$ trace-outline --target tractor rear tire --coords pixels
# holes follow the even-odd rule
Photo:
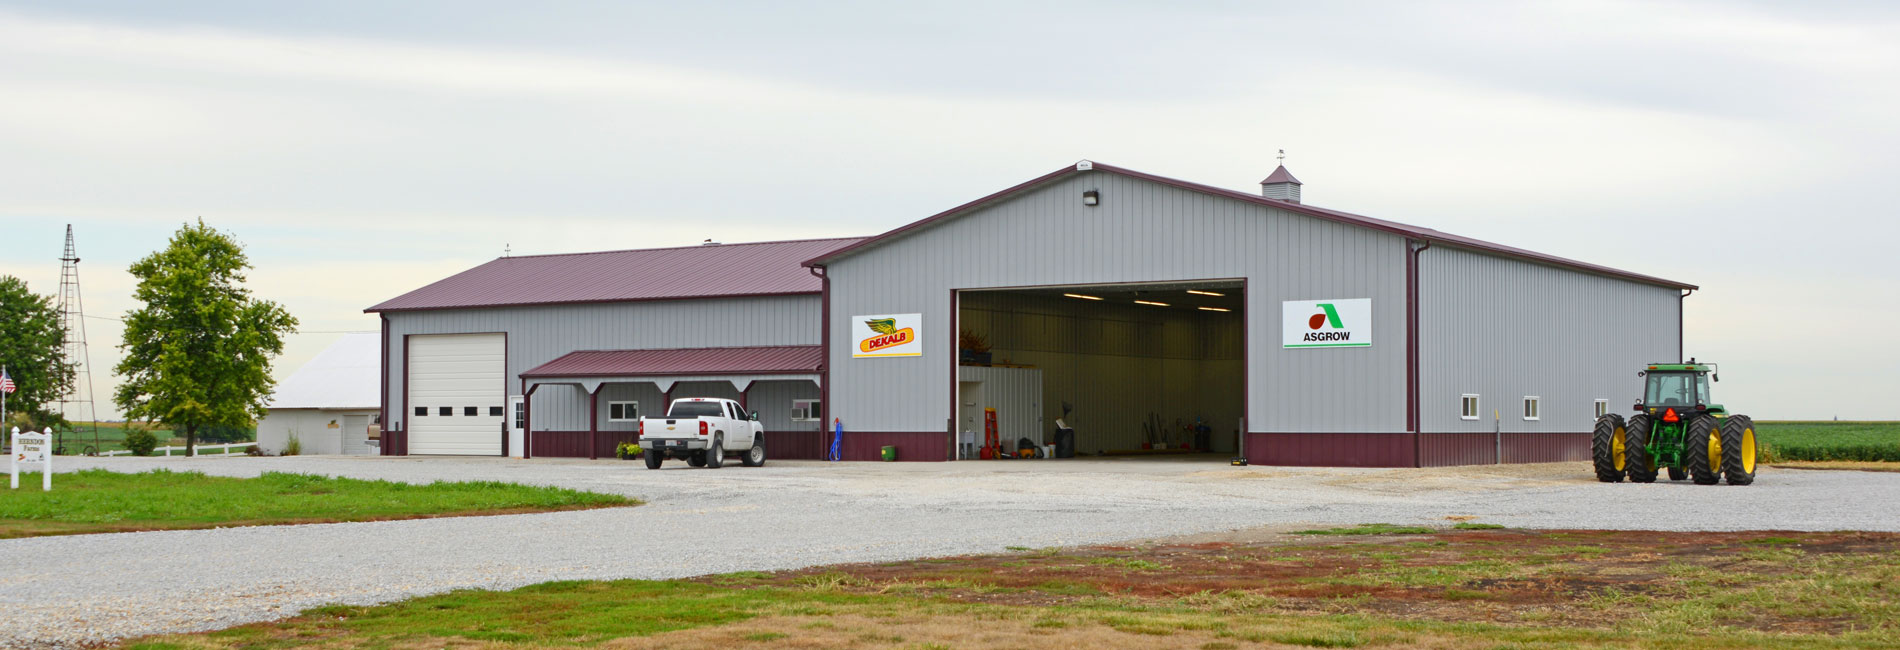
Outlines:
[[[1630,417],[1625,426],[1625,464],[1630,482],[1653,483],[1657,476],[1657,469],[1654,465],[1647,446],[1649,441],[1651,430],[1651,421],[1645,413]]]
[[[1597,479],[1601,482],[1614,483],[1623,481],[1626,473],[1625,462],[1626,429],[1624,420],[1617,414],[1607,414],[1597,418],[1593,432],[1592,447],[1593,466]]]
[[[1756,442],[1753,427],[1752,418],[1744,415],[1730,415],[1721,426],[1721,451],[1723,456],[1721,465],[1728,484],[1737,486],[1748,485],[1753,482],[1756,466]]]
[[[1683,453],[1686,467],[1694,483],[1701,485],[1714,485],[1721,479],[1722,462],[1720,444],[1720,430],[1715,418],[1706,414],[1692,418],[1685,429]]]

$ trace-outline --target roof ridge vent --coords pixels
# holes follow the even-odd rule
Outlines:
[[[1278,153],[1279,164],[1276,168],[1267,178],[1260,182],[1261,188],[1261,195],[1266,198],[1288,201],[1294,203],[1301,203],[1301,189],[1302,183],[1290,173],[1284,165],[1285,152],[1282,148]]]
[[[717,246],[721,245],[720,242],[715,241],[709,238],[703,241],[699,246]]]

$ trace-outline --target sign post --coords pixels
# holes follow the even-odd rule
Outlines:
[[[50,491],[52,473],[49,449],[52,436],[50,428],[41,433],[29,432],[22,434],[17,427],[12,429],[12,452],[10,456],[11,489],[18,489],[19,483],[20,465],[38,462],[42,465],[42,491]]]

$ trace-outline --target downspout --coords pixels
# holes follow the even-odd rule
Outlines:
[[[379,423],[379,455],[391,455],[389,429],[388,407],[389,395],[389,321],[385,312],[379,315],[380,325],[380,345],[381,349],[380,366]]]
[[[814,265],[807,267],[810,274],[821,279],[821,321],[819,334],[821,343],[821,364],[818,370],[820,377],[820,406],[819,429],[821,433],[830,430],[829,426],[831,410],[829,366],[831,351],[829,332],[831,301],[831,290],[828,272],[819,272],[826,267]]]
[[[1678,358],[1679,362],[1685,358],[1684,339],[1684,304],[1686,297],[1694,293],[1697,289],[1690,289],[1679,295],[1678,318]]]
[[[1419,303],[1421,298],[1419,288],[1419,264],[1420,254],[1431,247],[1431,242],[1424,240],[1413,242],[1408,239],[1407,282],[1407,363],[1408,401],[1407,412],[1408,426],[1414,436],[1414,467],[1422,467],[1422,426],[1419,371]]]

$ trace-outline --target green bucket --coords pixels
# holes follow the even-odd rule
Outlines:
[[[897,448],[893,446],[883,446],[881,449],[881,457],[883,461],[892,462],[897,460]]]

